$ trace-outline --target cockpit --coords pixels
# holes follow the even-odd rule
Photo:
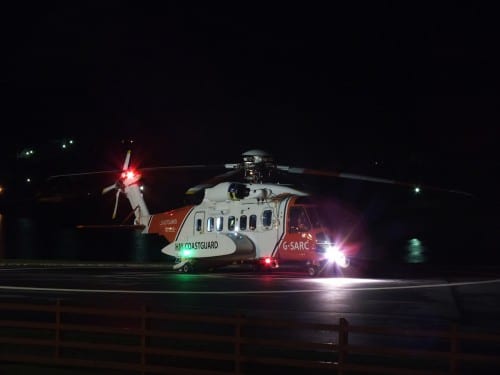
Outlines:
[[[307,232],[314,228],[315,229],[321,228],[322,221],[320,212],[317,205],[312,203],[307,197],[297,199],[294,206],[290,207],[290,215],[289,226],[288,228],[290,233]]]

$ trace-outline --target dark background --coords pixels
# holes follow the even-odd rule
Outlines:
[[[468,191],[488,201],[496,196],[499,79],[498,30],[495,9],[480,3],[367,1],[325,5],[249,3],[138,3],[118,1],[76,2],[2,4],[1,21],[2,54],[0,75],[3,95],[0,177],[5,185],[20,190],[27,173],[37,182],[52,174],[119,168],[132,139],[136,159],[142,166],[239,162],[242,151],[257,148],[269,151],[280,164],[337,170],[419,182]],[[21,157],[21,151],[32,148],[37,151],[32,158]],[[60,144],[72,138],[74,145],[62,152]]]
[[[474,196],[427,190],[417,197],[407,187],[300,176],[299,182],[327,194],[332,206],[332,225],[352,230],[377,258],[392,248],[399,258],[412,238],[420,238],[436,258],[468,261],[471,250],[476,261],[491,263],[498,252],[495,239],[499,229],[497,215],[498,140],[500,71],[498,19],[496,9],[483,3],[378,1],[306,4],[256,2],[200,3],[172,2],[74,1],[70,2],[19,2],[2,4],[0,15],[1,40],[0,81],[2,96],[0,151],[0,184],[4,187],[0,209],[34,209],[33,232],[23,235],[27,222],[7,214],[7,256],[49,257],[60,246],[68,225],[110,223],[115,194],[100,195],[102,188],[114,182],[116,175],[99,174],[82,177],[46,180],[51,174],[114,170],[122,167],[126,149],[133,147],[133,166],[238,163],[242,152],[261,148],[273,154],[279,164],[369,175],[469,192]],[[144,173],[145,196],[152,213],[182,204],[184,190],[222,171],[204,170],[196,172]],[[91,244],[75,239],[85,257],[98,257],[89,251],[118,237],[100,233]],[[42,250],[19,250],[17,242],[27,238]],[[119,205],[119,221],[131,211],[124,201]],[[121,251],[121,247],[110,244],[108,248]]]

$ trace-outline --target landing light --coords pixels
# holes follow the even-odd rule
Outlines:
[[[334,263],[343,268],[346,268],[349,264],[347,258],[343,252],[342,252],[338,246],[334,245],[333,246],[329,246],[326,250],[325,255],[326,257],[329,261]]]

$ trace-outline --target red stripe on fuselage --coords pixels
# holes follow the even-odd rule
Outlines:
[[[148,233],[155,233],[164,237],[170,242],[173,242],[182,228],[189,214],[195,206],[188,206],[176,209],[157,214],[152,215],[152,217],[149,228]]]

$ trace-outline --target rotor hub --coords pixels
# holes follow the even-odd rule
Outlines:
[[[270,177],[276,168],[276,164],[273,157],[268,153],[264,151],[260,150],[251,150],[242,154],[243,158],[243,162],[242,166],[244,171],[244,179],[252,183],[262,183],[266,179]]]

